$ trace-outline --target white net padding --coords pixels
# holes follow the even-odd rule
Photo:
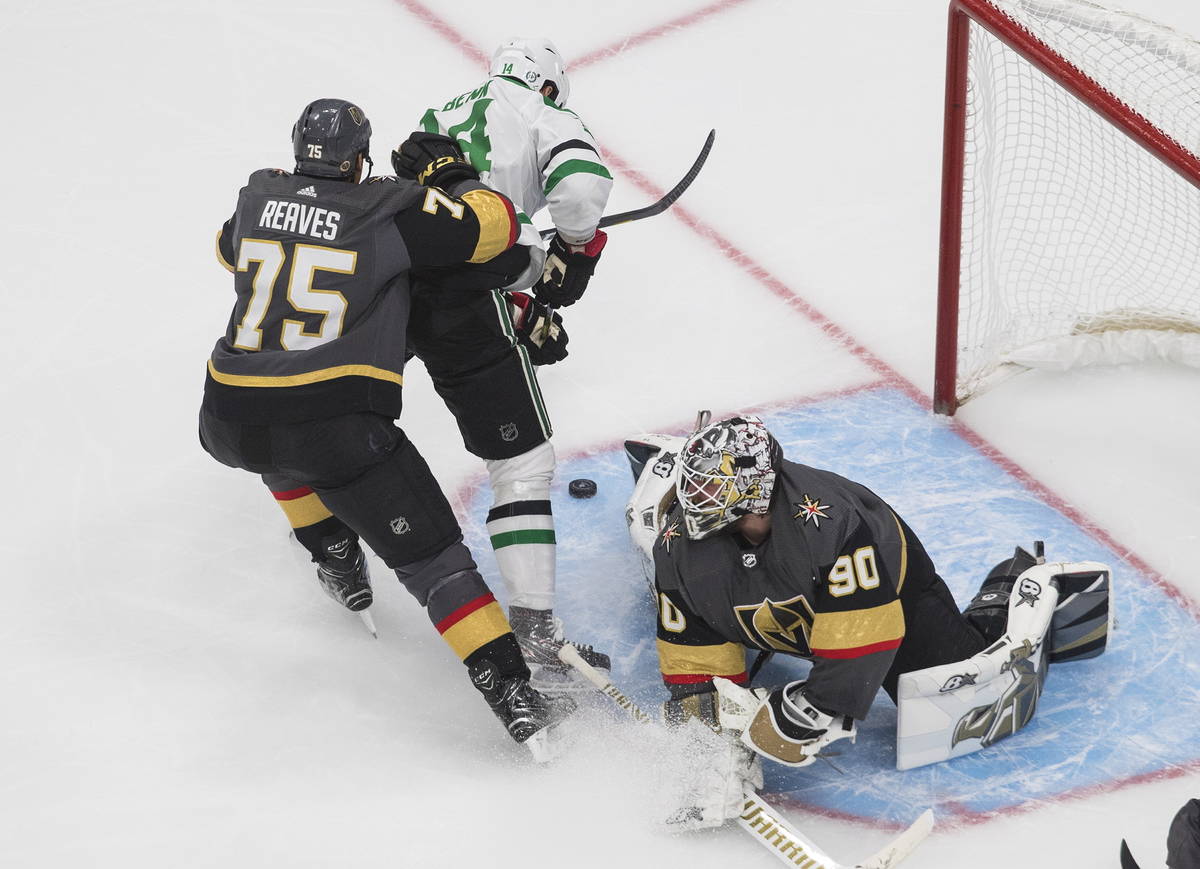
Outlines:
[[[1061,368],[1083,362],[1120,361],[1147,355],[1195,364],[1200,352],[1200,189],[985,29],[973,22],[970,30],[956,392],[960,404],[1002,375],[1007,363]],[[1200,43],[1144,18],[1075,0],[991,0],[993,5],[1192,154],[1200,154]],[[1120,332],[1171,333],[1170,339],[1117,337]]]

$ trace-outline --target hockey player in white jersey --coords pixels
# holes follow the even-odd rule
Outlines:
[[[555,363],[565,357],[567,336],[556,308],[570,306],[583,294],[607,239],[598,228],[613,182],[593,138],[577,114],[566,107],[571,88],[562,59],[552,42],[543,38],[514,38],[503,43],[492,56],[489,78],[424,113],[420,125],[426,133],[453,136],[485,183],[506,193],[519,210],[520,242],[542,250],[540,236],[529,217],[547,207],[556,230],[544,259],[536,256],[520,276],[494,274],[490,300],[465,290],[460,299],[446,294],[447,275],[438,275],[438,288],[425,293],[416,287],[408,346],[424,363],[437,390],[456,417],[466,448],[486,461],[494,498],[486,525],[508,593],[510,621],[534,674],[533,684],[547,691],[586,688],[556,656],[564,641],[562,623],[555,616],[555,539],[549,489],[556,465],[549,423],[533,366]],[[572,641],[592,666],[608,671],[609,656]],[[486,279],[489,273],[484,266],[472,270],[463,280]]]

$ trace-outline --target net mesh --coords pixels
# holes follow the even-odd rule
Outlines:
[[[1107,329],[1173,328],[1200,323],[1200,190],[982,27],[972,23],[970,36],[957,389],[960,404],[988,383],[1012,349],[1105,324]],[[995,6],[1190,152],[1200,153],[1200,43],[1140,17],[1074,0],[991,0]]]

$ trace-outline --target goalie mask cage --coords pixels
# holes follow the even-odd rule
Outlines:
[[[1068,367],[1074,361],[1124,361],[1117,344],[1129,338],[1156,348],[1140,353],[1200,362],[1200,68],[1200,43],[1144,18],[1077,0],[952,0],[949,15],[934,411],[951,414],[966,400],[1020,366]]]

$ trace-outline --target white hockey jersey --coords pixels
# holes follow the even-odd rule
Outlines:
[[[517,243],[541,245],[530,217],[548,205],[553,224],[566,242],[580,245],[592,239],[612,188],[612,176],[604,164],[593,137],[575,113],[557,105],[516,79],[496,75],[471,91],[456,96],[439,108],[430,108],[421,119],[422,129],[455,137],[471,164],[480,172],[482,181],[510,198],[518,208],[522,231]]]

